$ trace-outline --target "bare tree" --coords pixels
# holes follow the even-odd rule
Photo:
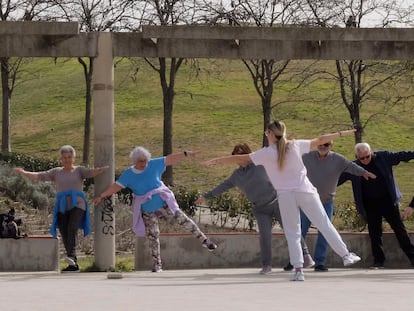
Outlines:
[[[206,7],[210,6],[210,13],[214,15],[210,18],[209,23],[216,24],[224,24],[236,27],[242,26],[271,27],[282,27],[287,24],[291,24],[298,20],[296,14],[298,12],[296,1],[252,0],[239,0],[237,1],[231,1],[228,5],[222,4],[219,6],[211,6],[210,2],[205,2]],[[256,91],[260,98],[261,102],[263,117],[263,130],[268,125],[272,118],[272,113],[274,108],[277,104],[273,104],[273,97],[275,89],[275,84],[282,81],[282,76],[287,69],[290,60],[260,59],[243,59],[242,61],[249,73]],[[263,134],[263,145],[267,145],[267,139]]]
[[[10,132],[11,126],[11,113],[10,111],[13,92],[16,86],[17,77],[22,64],[22,59],[20,58],[0,57],[1,75],[2,103],[2,136],[1,151],[5,156],[11,152],[11,136]],[[34,0],[36,1],[24,0],[8,0],[10,1],[0,0],[0,21],[29,21],[38,19],[41,11],[48,8],[51,4],[50,1]]]
[[[67,21],[78,21],[80,24],[80,30],[84,32],[91,32],[121,30],[124,26],[128,17],[127,13],[132,4],[132,1],[126,0],[63,0],[54,0],[58,9],[55,8],[53,12],[55,18]],[[94,57],[84,58],[79,57],[78,60],[82,67],[85,81],[85,107],[84,130],[83,146],[82,165],[89,165],[90,155],[91,118],[92,104],[92,81],[94,69]]]
[[[329,72],[322,72],[338,83],[340,94],[340,99],[347,109],[353,125],[357,130],[355,137],[355,142],[361,142],[364,129],[371,120],[380,114],[386,114],[395,106],[404,102],[413,95],[409,85],[405,80],[411,72],[411,66],[407,62],[360,60],[336,60],[336,74]],[[343,1],[321,0],[317,1],[305,0],[302,7],[303,13],[312,24],[324,27],[338,27],[359,28],[364,26],[371,27],[382,27],[409,22],[410,9],[401,7],[402,1],[373,0],[369,1]],[[376,106],[375,112],[363,117],[361,113],[363,106],[368,104]]]
[[[134,12],[136,20],[136,25],[131,25],[131,30],[136,31],[140,29],[143,25],[167,25],[190,24],[196,23],[202,19],[196,1],[186,0],[141,0],[135,2],[135,8]],[[156,59],[145,58],[146,63],[158,74],[163,96],[163,111],[164,115],[163,122],[163,155],[167,155],[172,153],[173,132],[172,131],[173,126],[172,121],[174,98],[176,94],[175,89],[175,84],[178,72],[185,59],[181,58],[168,58],[160,57]],[[163,182],[168,185],[173,185],[173,168],[169,165],[163,175]]]

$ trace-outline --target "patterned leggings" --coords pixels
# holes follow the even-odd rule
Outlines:
[[[180,225],[184,227],[186,231],[193,234],[197,238],[203,241],[207,239],[206,235],[202,232],[192,219],[187,216],[183,211],[179,209],[173,215],[173,213],[168,206],[164,206],[163,208],[159,209],[154,212],[142,212],[143,221],[145,225],[146,235],[149,241],[149,246],[153,262],[154,267],[158,266],[158,268],[162,266],[160,251],[160,245],[159,236],[160,234],[158,218],[173,219]]]

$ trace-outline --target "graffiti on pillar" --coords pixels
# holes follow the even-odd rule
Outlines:
[[[108,235],[113,235],[115,234],[115,230],[113,225],[114,219],[114,209],[111,197],[106,197],[108,198],[105,198],[102,204],[101,211],[102,211],[101,216],[101,220],[103,224],[102,231],[103,234]]]

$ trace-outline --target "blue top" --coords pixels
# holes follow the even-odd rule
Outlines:
[[[165,161],[165,157],[161,157],[159,158],[150,159],[146,168],[142,171],[137,170],[132,166],[125,170],[120,176],[116,182],[123,188],[128,187],[136,195],[141,196],[163,185],[161,178],[166,168]],[[161,208],[166,205],[166,204],[159,194],[154,194],[150,200],[141,205],[141,210],[145,212],[152,212]]]

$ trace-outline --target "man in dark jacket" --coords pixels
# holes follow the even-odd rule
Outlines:
[[[404,225],[399,210],[399,202],[401,198],[401,194],[396,184],[393,173],[392,167],[399,164],[402,161],[407,162],[414,159],[414,151],[402,151],[398,152],[382,151],[372,152],[368,143],[359,143],[355,145],[355,153],[357,158],[354,162],[378,177],[375,179],[366,179],[346,173],[342,174],[338,184],[339,185],[351,179],[355,203],[358,211],[363,215],[367,222],[369,234],[374,261],[371,268],[375,269],[384,268],[385,256],[382,246],[382,221],[383,217],[389,223],[397,238],[400,246],[411,262],[411,266],[414,266],[414,245],[411,243],[410,238]]]

